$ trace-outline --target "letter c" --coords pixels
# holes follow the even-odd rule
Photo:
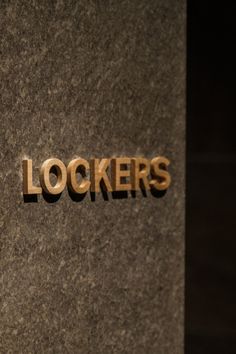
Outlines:
[[[87,171],[89,169],[89,165],[88,161],[81,158],[78,158],[71,161],[68,166],[67,169],[68,186],[73,193],[83,194],[87,192],[90,186],[91,182],[85,179],[86,173],[86,169]],[[76,177],[76,172],[78,171],[82,176],[82,180],[79,184]]]

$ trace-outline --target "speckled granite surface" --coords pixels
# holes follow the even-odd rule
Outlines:
[[[183,354],[184,195],[184,55],[185,5],[183,0],[67,1],[14,1],[0,1],[0,26],[1,40],[0,83],[1,87],[0,104],[0,182],[1,188],[0,213],[0,353],[134,353]],[[174,182],[164,197],[157,198],[148,193],[147,198],[137,192],[137,197],[103,199],[101,194],[91,199],[89,194],[81,201],[72,200],[66,190],[56,202],[39,196],[38,202],[25,202],[22,195],[21,159],[25,156],[34,159],[35,171],[45,159],[54,156],[68,163],[75,154],[88,159],[92,157],[129,156],[141,155],[154,158],[158,153],[171,159],[170,171]]]

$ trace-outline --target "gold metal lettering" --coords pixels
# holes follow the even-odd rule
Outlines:
[[[108,192],[117,191],[128,191],[132,190],[136,191],[142,189],[148,190],[151,188],[162,191],[167,189],[170,185],[171,181],[171,177],[167,169],[170,163],[168,159],[162,156],[158,156],[151,160],[141,157],[137,157],[131,158],[127,157],[111,158],[105,158],[101,159],[95,158],[88,161],[82,158],[76,158],[71,161],[67,168],[62,161],[56,158],[47,159],[41,166],[39,177],[41,186],[35,186],[33,183],[33,170],[32,165],[33,163],[31,159],[25,159],[22,161],[23,171],[23,194],[42,194],[43,189],[48,194],[56,195],[61,193],[68,183],[68,187],[73,193],[82,194],[86,193],[89,189],[93,192],[100,192],[102,189]],[[55,185],[51,182],[50,173],[55,173],[57,177],[57,181]],[[90,171],[89,175],[90,179],[85,175],[89,169]],[[77,174],[81,175],[80,179],[77,178]],[[110,166],[110,174],[108,172]]]
[[[52,159],[47,159],[42,165],[40,171],[40,179],[41,185],[46,193],[54,195],[60,194],[64,189],[66,185],[67,179],[67,172],[66,168],[64,164],[61,160],[54,158],[50,158]],[[54,168],[55,168],[57,173],[57,182],[55,186],[52,185],[50,181],[50,171]]]
[[[168,165],[170,164],[170,162],[167,158],[163,157],[159,157],[153,158],[151,161],[151,173],[154,178],[150,181],[150,185],[151,187],[161,191],[162,190],[166,190],[169,186],[171,182],[171,178],[169,172],[166,170]]]
[[[90,171],[91,187],[91,191],[94,192],[100,192],[100,187],[109,192],[113,191],[112,190],[112,187],[109,179],[107,174],[107,170],[109,166],[110,162],[110,159],[104,159],[91,159],[90,162]]]
[[[143,158],[132,158],[131,161],[131,178],[132,190],[136,190],[144,189],[149,190],[150,188],[149,183],[148,176],[150,172],[150,163],[147,159]]]
[[[131,164],[131,159],[126,157],[122,157],[124,158],[113,158],[111,162],[111,168],[112,182],[113,190],[116,191],[126,191],[131,190],[131,183],[122,183],[122,178],[125,179],[130,176],[130,172],[131,173],[130,169],[122,169],[122,165],[124,167]]]
[[[27,194],[25,195],[32,194],[41,194],[42,192],[42,188],[37,186],[34,186],[33,183],[32,159],[26,159],[22,161],[23,169],[23,194]]]
[[[67,168],[67,176],[68,186],[72,192],[80,194],[86,193],[88,190],[91,184],[91,182],[85,179],[86,174],[86,170],[90,169],[89,168],[89,164],[87,160],[81,158],[77,158],[77,159],[72,160],[69,164]],[[76,174],[78,170],[82,177],[82,182],[78,183]]]

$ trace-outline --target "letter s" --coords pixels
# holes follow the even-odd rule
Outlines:
[[[151,174],[153,178],[150,182],[150,186],[160,191],[168,189],[170,185],[171,181],[171,177],[168,171],[167,172],[167,167],[170,163],[170,162],[167,158],[159,156],[160,157],[153,158],[151,161]]]

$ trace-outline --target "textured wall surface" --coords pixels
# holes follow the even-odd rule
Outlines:
[[[14,1],[0,1],[0,26],[1,40],[0,83],[1,87],[0,104],[0,182],[1,188],[0,213],[0,353],[134,353],[183,354],[183,288],[184,266],[184,88],[185,7],[184,0],[175,0],[39,1]],[[89,192],[82,201],[71,199],[66,189],[57,201],[39,195],[37,201],[23,199],[21,160],[26,156],[33,159],[35,179],[37,183],[37,170],[45,159],[52,157],[60,158],[67,164],[73,156],[92,157],[108,157],[116,155],[155,157],[162,154],[171,160],[170,171],[173,180],[170,189],[161,199],[149,193],[116,197],[109,194],[105,201],[101,193],[91,198]]]

